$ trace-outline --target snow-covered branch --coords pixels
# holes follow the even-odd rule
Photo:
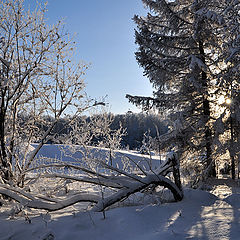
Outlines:
[[[139,176],[114,167],[102,162],[101,165],[107,169],[115,172],[115,175],[98,175],[90,171],[89,177],[85,174],[75,175],[70,175],[58,173],[48,173],[42,174],[41,179],[45,178],[54,179],[62,179],[68,184],[76,182],[80,182],[94,186],[103,186],[109,189],[108,194],[104,198],[102,194],[88,194],[80,192],[74,195],[71,193],[63,198],[52,195],[55,197],[44,196],[46,195],[30,192],[26,192],[22,189],[18,187],[14,187],[4,184],[0,184],[0,194],[4,195],[20,203],[22,206],[31,208],[44,209],[50,211],[55,211],[72,205],[79,202],[87,202],[96,204],[92,207],[92,211],[104,211],[105,209],[137,192],[147,189],[151,186],[162,186],[168,188],[172,193],[176,201],[182,200],[183,196],[183,192],[182,192],[179,173],[177,175],[178,167],[177,160],[175,154],[172,154],[156,171],[145,171],[144,176]],[[71,167],[76,167],[73,165],[65,164],[51,164],[51,167],[62,167],[66,166]],[[167,176],[168,172],[173,172],[175,183],[170,180]],[[81,172],[86,173],[85,169],[81,167]],[[43,165],[42,167],[47,167]]]

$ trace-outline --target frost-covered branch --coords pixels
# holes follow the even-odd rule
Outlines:
[[[130,195],[140,191],[146,188],[150,185],[153,184],[157,186],[163,186],[170,189],[173,194],[176,201],[178,201],[182,200],[183,196],[183,194],[179,188],[174,185],[169,179],[162,176],[158,176],[154,174],[149,174],[149,175],[142,179],[142,183],[138,182],[132,183],[132,185],[127,189],[122,189],[120,190],[116,193],[100,201],[94,206],[93,210],[96,211],[103,211],[103,210],[117,202],[122,201],[120,200],[124,199]]]
[[[137,192],[147,189],[151,186],[162,186],[168,188],[172,193],[176,201],[180,201],[183,197],[183,193],[180,184],[180,176],[175,174],[174,173],[174,165],[177,169],[179,167],[176,161],[175,155],[173,155],[154,172],[145,172],[145,176],[141,177],[134,174],[129,174],[122,170],[117,170],[117,168],[104,164],[101,165],[117,173],[116,175],[107,175],[103,177],[94,175],[92,176],[87,176],[83,174],[79,175],[70,175],[58,173],[48,173],[42,174],[42,178],[57,179],[57,178],[62,179],[67,183],[81,182],[93,186],[103,186],[108,189],[108,193],[106,197],[99,193],[95,194],[78,193],[73,195],[71,194],[65,196],[64,198],[55,196],[51,198],[42,194],[30,192],[26,193],[24,190],[17,187],[11,187],[5,184],[0,184],[0,193],[18,202],[25,207],[40,209],[44,209],[50,211],[55,211],[72,205],[78,202],[85,202],[94,203],[92,211],[103,211],[107,208]],[[166,175],[171,171],[175,177],[175,183],[170,180]],[[58,167],[61,165],[52,164],[52,167]],[[60,166],[64,167],[64,163]]]

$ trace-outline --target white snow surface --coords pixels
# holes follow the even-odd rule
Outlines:
[[[102,213],[95,213],[83,211],[78,211],[77,206],[73,212],[68,211],[59,213],[46,213],[29,216],[31,223],[30,223],[20,216],[10,220],[6,214],[1,213],[0,218],[0,239],[3,240],[50,239],[67,240],[65,239],[113,240],[134,239],[138,240],[181,239],[239,239],[240,233],[239,225],[240,221],[239,206],[236,200],[240,198],[235,194],[231,199],[229,196],[230,204],[210,193],[199,190],[185,189],[185,198],[181,202],[151,205],[137,206],[118,208],[112,209],[106,212],[105,220]]]
[[[105,220],[103,214],[90,211],[86,211],[86,204],[79,203],[65,209],[49,213],[45,211],[33,210],[27,210],[27,215],[21,212],[17,215],[13,215],[12,212],[16,212],[17,204],[11,203],[7,206],[0,206],[0,240],[69,240],[79,239],[84,240],[161,240],[203,239],[240,240],[240,189],[238,184],[231,185],[231,181],[226,185],[222,179],[219,186],[213,183],[215,187],[212,193],[200,190],[184,189],[184,198],[181,202],[161,203],[160,202],[142,201],[143,205],[119,207],[113,208],[105,212]],[[128,154],[137,156],[139,154],[127,152]],[[52,152],[56,157],[57,150]],[[87,191],[91,194],[91,188]],[[53,150],[54,146],[48,147]]]
[[[149,168],[153,169],[157,169],[166,158],[166,155],[162,155],[160,156],[155,154],[151,151],[151,156],[146,154],[142,154],[137,151],[129,150],[130,151],[122,150],[113,150],[112,153],[112,163],[114,167],[123,168],[123,161],[127,161],[134,169],[138,163],[142,168],[149,170]],[[38,153],[36,157],[40,159],[46,159],[59,160],[70,163],[79,164],[84,163],[84,154],[86,153],[86,149],[76,145],[68,146],[70,145],[56,144],[45,144]],[[91,147],[87,148],[89,158],[91,159],[91,157],[108,162],[109,160],[109,149],[105,148]],[[35,149],[37,146],[37,144],[32,145]]]

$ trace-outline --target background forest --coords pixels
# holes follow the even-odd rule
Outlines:
[[[120,114],[114,115],[110,113],[105,113],[105,117],[109,119],[109,125],[110,131],[115,131],[120,128],[124,129],[124,134],[121,140],[121,148],[124,149],[136,150],[140,150],[143,145],[143,141],[148,141],[150,137],[155,140],[155,150],[158,149],[157,145],[157,141],[159,141],[159,137],[163,134],[167,133],[168,129],[167,125],[167,121],[161,121],[158,115],[154,114],[140,113],[135,113],[129,112],[126,114]],[[58,136],[49,141],[48,143],[63,144],[63,138],[70,137],[71,127],[65,123],[69,121],[66,119],[60,119],[54,128],[52,132],[53,135],[57,134]],[[54,119],[50,117],[45,117],[43,121],[36,122],[36,127],[39,127],[39,131],[46,131],[47,127]],[[96,119],[101,118],[101,114],[96,114],[92,116],[83,116],[78,119],[80,123],[84,121],[90,122]],[[92,146],[96,146],[101,139],[93,138],[91,144]],[[26,121],[26,115],[21,121]],[[35,139],[37,143],[41,139]]]

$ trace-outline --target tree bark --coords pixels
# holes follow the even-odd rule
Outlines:
[[[174,156],[172,160],[173,164],[173,173],[174,181],[177,187],[182,191],[182,186],[180,176],[179,166],[179,162],[175,156]]]
[[[234,137],[233,128],[233,120],[231,114],[230,117],[230,127],[231,143],[230,150],[231,166],[232,178],[234,181],[236,177],[235,166],[235,160],[233,152]],[[232,114],[232,112],[229,113]]]
[[[205,129],[204,131],[205,139],[206,157],[207,167],[211,165],[212,166],[209,172],[208,178],[209,177],[216,177],[216,174],[215,163],[212,158],[212,148],[211,150],[212,144],[212,133],[210,127],[208,126],[208,122],[210,118],[210,103],[208,99],[208,81],[206,72],[202,70],[201,76],[202,80],[202,84],[204,89],[203,96],[203,112],[205,123]],[[202,62],[205,64],[205,55],[204,51],[203,42],[201,41],[199,41],[199,50],[201,57]]]

